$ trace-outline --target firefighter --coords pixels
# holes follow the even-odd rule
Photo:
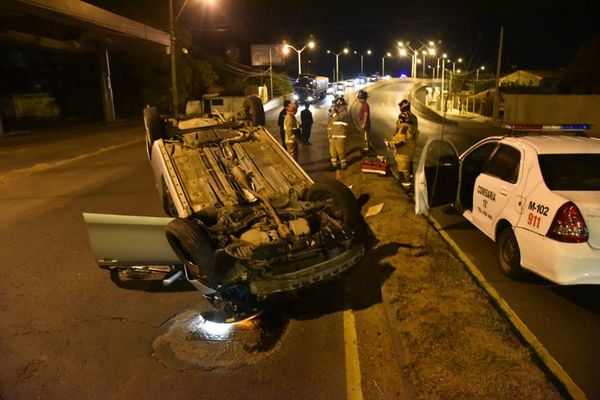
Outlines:
[[[364,145],[362,150],[363,154],[369,152],[370,147],[369,140],[369,134],[371,127],[370,111],[370,107],[366,100],[367,100],[368,96],[367,92],[364,90],[359,90],[357,94],[357,98],[361,105],[358,115],[357,120],[358,128],[362,131],[364,138]]]
[[[411,188],[412,172],[412,162],[414,153],[416,138],[416,133],[410,121],[410,115],[406,112],[401,112],[396,123],[396,130],[393,137],[385,143],[394,149],[394,154],[399,174],[399,178],[403,188],[407,190]]]
[[[293,102],[288,105],[287,110],[287,114],[284,119],[285,141],[286,147],[289,153],[293,158],[294,160],[298,161],[298,143],[301,137],[301,132],[299,126],[298,121],[295,116],[297,112],[298,104]]]
[[[418,120],[415,114],[412,113],[411,108],[411,104],[407,99],[403,99],[398,105],[400,109],[400,113],[407,113],[409,119],[408,124],[412,125],[413,131],[415,134],[415,136],[418,136]]]
[[[335,107],[332,111],[328,126],[329,146],[331,161],[330,169],[334,170],[338,168],[338,164],[343,171],[347,168],[347,163],[345,151],[345,142],[350,119],[345,99],[342,97],[335,101]]]

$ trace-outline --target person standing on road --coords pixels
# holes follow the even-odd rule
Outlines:
[[[280,129],[280,134],[283,147],[286,148],[285,132],[284,125],[284,120],[287,114],[287,109],[291,102],[290,100],[284,100],[283,105],[283,107],[279,114],[278,121],[278,125]]]
[[[290,103],[287,108],[287,114],[284,120],[285,142],[287,150],[294,160],[298,161],[298,141],[299,141],[301,132],[298,123],[298,121],[295,116],[296,115],[298,106],[297,103]]]
[[[394,149],[394,155],[399,174],[399,179],[404,189],[406,190],[410,189],[412,180],[412,162],[414,154],[415,144],[417,136],[413,126],[410,122],[410,117],[408,112],[401,112],[396,123],[396,130],[393,137],[388,141],[386,141],[386,144]]]
[[[330,169],[335,170],[338,166],[338,162],[341,169],[344,170],[347,168],[347,163],[345,151],[345,145],[347,130],[350,122],[350,118],[344,98],[340,98],[336,100],[335,107],[330,118],[330,123],[328,127],[329,141],[329,146],[331,161]]]
[[[360,90],[357,94],[357,98],[361,105],[357,119],[358,127],[362,132],[364,137],[364,145],[362,150],[364,154],[365,153],[369,152],[370,146],[369,138],[369,134],[371,127],[370,111],[370,107],[366,100],[367,100],[368,96],[367,92],[364,90]]]
[[[302,143],[309,145],[311,144],[310,140],[311,131],[313,123],[313,116],[310,110],[310,105],[306,102],[305,109],[301,111],[300,117],[301,121],[302,137]]]

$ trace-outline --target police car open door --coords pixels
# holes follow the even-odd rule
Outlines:
[[[459,158],[455,147],[449,142],[437,139],[429,139],[424,146],[415,175],[415,212],[418,214],[424,214],[431,207],[453,203],[456,199],[459,182]]]

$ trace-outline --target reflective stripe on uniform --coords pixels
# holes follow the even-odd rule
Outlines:
[[[346,137],[346,135],[331,135],[332,138],[341,138],[345,139]]]
[[[341,121],[337,121],[332,123],[334,124],[332,125],[339,125],[348,126],[348,123]]]

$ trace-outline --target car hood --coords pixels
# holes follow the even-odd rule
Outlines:
[[[574,203],[579,209],[589,230],[589,238],[588,242],[592,248],[600,249],[600,191],[555,191],[555,193]]]

